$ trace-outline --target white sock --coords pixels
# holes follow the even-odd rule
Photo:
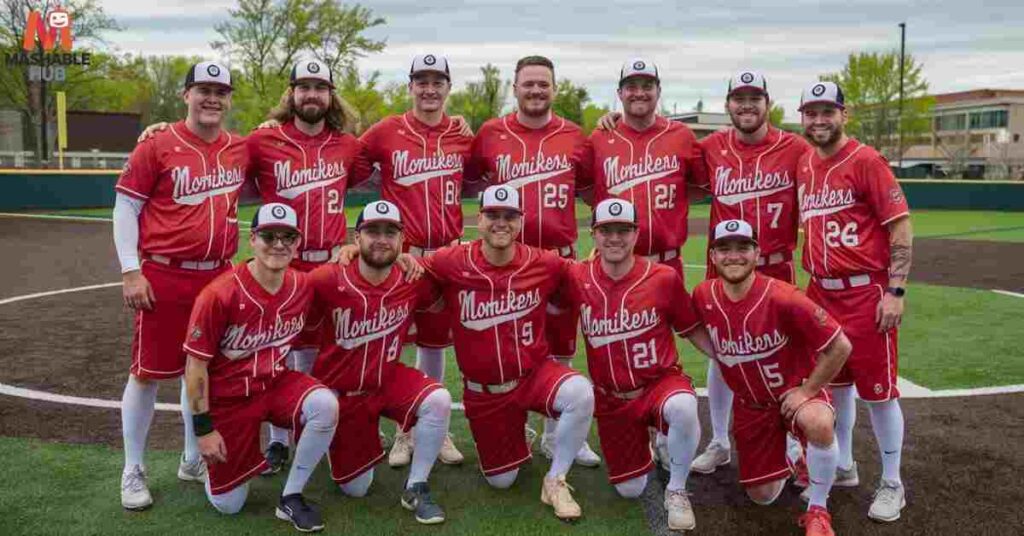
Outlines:
[[[852,449],[853,431],[856,420],[856,402],[854,386],[832,387],[833,406],[836,414],[835,432],[839,450],[839,458],[838,467],[845,469],[850,469],[854,463]]]
[[[183,375],[181,378],[181,394],[180,399],[181,409],[181,413],[184,425],[184,455],[185,461],[190,463],[200,459],[200,454],[198,446],[198,439],[194,432],[193,419],[192,420],[193,413],[190,406],[187,391],[187,386]]]
[[[208,478],[205,484],[206,494],[210,502],[220,513],[228,515],[237,514],[243,507],[246,501],[249,488],[248,482],[245,483],[225,493],[214,495],[212,494]]]
[[[838,463],[839,451],[837,442],[834,440],[828,447],[821,447],[809,442],[807,449],[807,460],[809,480],[809,502],[808,507],[815,506],[826,508],[828,496],[834,482]]]
[[[443,384],[445,372],[445,357],[443,348],[433,348],[417,346],[416,368],[431,378]]]
[[[727,449],[731,448],[729,433],[730,418],[732,411],[733,393],[724,380],[717,363],[713,361],[709,363],[707,374],[707,388],[713,436],[710,443],[715,443]]]
[[[557,424],[557,419],[551,418],[545,418],[543,426],[543,435],[550,438],[555,432]],[[555,360],[564,365],[572,369],[571,364],[572,358],[565,358],[553,356],[549,356],[549,359]]]
[[[787,457],[792,464],[796,464],[803,454],[803,448],[799,441],[791,434],[787,434],[786,438],[787,444]]]
[[[614,485],[617,492],[621,497],[629,499],[635,499],[641,496],[647,484],[647,475],[645,474]]]
[[[373,481],[375,469],[371,468],[350,481],[339,485],[340,490],[346,495],[350,497],[365,497]]]
[[[555,432],[554,456],[546,477],[552,478],[567,474],[573,463],[575,456],[582,446],[589,432],[594,408],[593,388],[588,380],[582,376],[574,375],[562,383],[557,392],[553,406],[554,410],[561,413]]]
[[[295,454],[282,495],[301,493],[316,466],[327,451],[333,438],[338,416],[338,403],[334,394],[329,389],[316,389],[306,396],[301,408],[304,427],[300,438],[296,446]]]
[[[697,401],[695,397],[687,393],[679,393],[671,396],[663,406],[663,419],[668,423],[667,446],[670,458],[670,480],[666,487],[669,490],[684,490],[700,438],[701,432],[697,414]]]
[[[440,451],[449,427],[451,408],[451,397],[447,389],[436,389],[422,401],[418,409],[417,416],[418,420],[416,425],[413,429],[413,435],[416,447],[413,453],[410,470],[406,485],[407,490],[415,483],[422,482],[427,482],[431,471]]]
[[[518,473],[518,468],[491,476],[485,476],[485,479],[491,487],[498,489],[507,489],[511,487],[516,480]]]
[[[882,479],[890,482],[901,483],[900,470],[904,431],[904,418],[898,400],[893,399],[888,401],[868,404],[869,413],[873,429],[880,451],[882,463]]]
[[[134,465],[144,465],[144,455],[148,434],[155,411],[155,406],[158,386],[154,381],[142,382],[134,376],[130,375],[123,394],[121,415],[125,458],[125,470]]]

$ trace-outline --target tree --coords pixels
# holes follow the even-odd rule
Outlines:
[[[172,56],[154,56],[144,59],[144,71],[149,85],[146,104],[142,110],[144,124],[150,124],[156,122],[171,122],[179,120],[186,115],[186,107],[182,98],[183,83],[190,66],[203,60],[198,57]]]
[[[576,85],[568,79],[564,79],[557,83],[556,93],[552,107],[555,113],[579,125],[583,123],[583,112],[586,105],[590,99],[588,92],[584,87]]]
[[[598,120],[611,110],[606,106],[599,106],[592,103],[588,103],[582,113],[582,121],[580,125],[585,134],[589,135],[597,125]]]
[[[380,75],[380,71],[374,71],[365,79],[361,78],[357,69],[353,67],[344,69],[344,73],[338,81],[338,93],[356,112],[360,119],[356,131],[360,133],[375,123],[387,113],[385,99],[378,87]]]
[[[783,124],[785,116],[785,112],[784,108],[780,105],[773,103],[769,112],[769,118],[770,124],[778,128],[781,128]]]
[[[449,96],[447,106],[448,113],[452,115],[460,115],[466,118],[472,128],[476,131],[487,120],[500,115],[507,99],[510,86],[510,82],[501,80],[499,69],[490,63],[480,68],[484,80],[467,83],[466,88],[459,91],[453,91]]]

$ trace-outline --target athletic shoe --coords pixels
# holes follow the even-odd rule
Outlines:
[[[804,488],[809,488],[809,474],[805,456],[800,456],[794,465],[793,470],[794,472],[792,484],[797,487]]]
[[[574,457],[574,463],[584,467],[598,467],[601,463],[601,457],[593,451],[587,442],[584,443]],[[542,434],[541,439],[541,452],[546,458],[550,460],[554,458],[555,443],[554,438],[554,434]]]
[[[406,466],[411,463],[414,447],[414,439],[412,433],[396,432],[394,442],[389,454],[388,461],[389,466],[394,468]]]
[[[180,461],[177,473],[177,477],[182,481],[205,482],[207,478],[207,465],[201,456],[191,462],[187,462],[183,454]]]
[[[276,509],[276,517],[279,519],[289,521],[293,524],[294,528],[301,532],[315,532],[324,529],[324,524],[320,512],[312,505],[307,503],[301,493],[282,496]]]
[[[454,444],[450,434],[446,434],[437,459],[442,463],[448,465],[456,465],[461,464],[464,460],[463,454],[458,450]]]
[[[270,443],[265,451],[265,456],[268,466],[262,473],[262,475],[272,475],[278,473],[284,468],[289,456],[289,448],[285,445],[276,441]]]
[[[798,519],[798,526],[805,528],[805,536],[836,536],[831,526],[831,516],[825,509],[817,506],[813,506]]]
[[[664,501],[664,505],[667,512],[668,524],[668,529],[677,531],[684,530],[693,530],[695,527],[695,516],[686,490],[670,490],[666,489]]]
[[[900,518],[901,509],[906,506],[905,489],[902,483],[883,480],[875,493],[874,499],[869,509],[868,516],[872,519],[884,522],[889,522],[894,521]]]
[[[152,504],[153,500],[147,486],[147,479],[144,468],[139,465],[132,465],[122,474],[121,491],[121,501],[123,508],[131,510],[142,510],[148,507]]]
[[[723,466],[729,464],[731,460],[731,454],[730,449],[724,447],[712,441],[708,446],[705,451],[692,462],[691,467],[692,471],[704,474],[709,474],[714,473],[719,466]]]
[[[445,521],[445,514],[443,510],[431,497],[427,483],[423,482],[418,482],[413,484],[411,488],[405,490],[401,497],[401,504],[405,509],[415,512],[415,517],[418,522],[422,524],[438,524]]]
[[[562,520],[574,520],[579,518],[582,514],[581,508],[571,495],[573,488],[566,482],[565,475],[561,475],[555,478],[545,476],[542,485],[541,500],[544,504],[552,506],[556,517]]]
[[[836,478],[832,487],[855,487],[859,485],[858,465],[855,461],[852,466],[847,470],[837,466]]]

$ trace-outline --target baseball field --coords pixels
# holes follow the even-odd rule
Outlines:
[[[164,383],[146,457],[155,506],[144,512],[125,512],[118,502],[118,484],[123,460],[118,406],[127,372],[132,317],[121,306],[118,267],[109,224],[110,208],[0,216],[0,249],[12,262],[0,264],[0,377],[0,445],[4,476],[0,496],[0,534],[293,534],[291,526],[272,517],[284,475],[256,479],[242,514],[230,518],[215,513],[198,485],[179,482],[175,475],[182,440],[176,381]],[[1024,220],[1020,212],[914,211],[914,264],[900,339],[900,370],[907,426],[903,465],[909,505],[898,522],[880,525],[865,517],[880,467],[866,412],[860,407],[854,453],[860,463],[861,487],[834,490],[830,504],[837,535],[1021,534],[1024,530],[1023,497],[1019,471],[1024,465],[1024,355],[1014,334],[1020,332],[1024,293]],[[490,490],[476,467],[476,455],[464,416],[456,411],[451,423],[455,441],[468,458],[462,467],[437,466],[431,480],[434,496],[447,511],[449,520],[440,527],[421,527],[397,502],[406,471],[379,465],[369,497],[350,500],[334,489],[323,465],[307,487],[307,496],[323,506],[328,533],[360,535],[421,534],[525,535],[556,534],[667,534],[661,501],[665,475],[652,478],[641,501],[618,499],[603,469],[574,468],[569,477],[585,515],[576,525],[561,524],[538,499],[546,462],[538,451],[510,491]],[[736,463],[711,476],[695,475],[688,481],[697,518],[697,534],[801,534],[794,521],[803,508],[796,489],[788,489],[774,507],[755,507],[736,483]],[[703,279],[708,207],[698,205],[690,214],[690,238],[684,250],[688,288]],[[705,361],[687,343],[679,342],[686,370],[699,386],[704,384]],[[580,253],[590,253],[589,208],[579,205]],[[455,400],[461,400],[462,386],[450,353],[446,382]],[[474,238],[475,206],[466,204],[467,238]],[[705,439],[710,436],[704,400],[700,401]],[[582,343],[574,365],[585,370]],[[239,221],[249,221],[253,208],[243,209]],[[242,244],[248,239],[243,222]]]

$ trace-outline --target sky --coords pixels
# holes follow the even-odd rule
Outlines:
[[[662,101],[666,110],[689,111],[702,99],[705,111],[722,111],[728,78],[737,71],[756,70],[766,75],[773,100],[785,108],[787,119],[795,122],[800,90],[823,74],[840,71],[850,53],[899,49],[899,22],[907,22],[906,51],[922,63],[932,94],[979,88],[1024,88],[1024,2],[1011,0],[958,2],[947,0],[767,0],[751,4],[750,0],[682,1],[474,0],[366,0],[361,3],[387,22],[366,35],[387,41],[385,50],[358,61],[360,72],[380,71],[383,80],[405,81],[412,56],[419,53],[446,54],[451,64],[455,88],[482,77],[479,67],[492,62],[510,79],[517,58],[537,53],[553,59],[557,76],[586,86],[594,103],[614,106],[619,69],[625,60],[638,56],[658,64],[662,78]],[[125,28],[106,37],[111,46],[119,51],[146,54],[192,54],[222,60],[208,44],[217,38],[215,24],[226,19],[236,0],[161,0],[156,7],[136,0],[98,0],[101,6]]]

